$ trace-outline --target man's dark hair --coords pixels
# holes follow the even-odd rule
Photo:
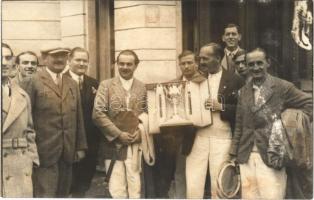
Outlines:
[[[225,33],[225,29],[228,28],[234,28],[234,26],[237,30],[239,34],[241,34],[240,27],[239,25],[232,23],[230,23],[226,25],[224,29],[224,33]]]
[[[189,50],[185,50],[180,54],[179,54],[178,58],[179,60],[183,58],[184,57],[191,55],[195,56],[194,57],[195,60],[196,58],[195,53]]]
[[[75,52],[85,52],[87,55],[89,59],[89,54],[87,50],[81,47],[74,47],[69,53],[69,59],[72,59],[74,56]]]
[[[234,61],[240,56],[245,55],[245,59],[246,58],[246,54],[245,50],[241,50],[243,49],[239,50],[238,50],[235,55],[234,54],[233,61]]]
[[[32,51],[23,51],[25,52],[21,52],[21,53],[17,55],[16,60],[16,64],[19,64],[20,60],[20,58],[22,55],[26,55],[27,54],[35,56],[37,61],[37,64],[39,64],[39,61],[37,55]]]
[[[11,56],[15,55],[14,54],[11,48],[8,44],[4,43],[0,44],[2,45],[2,49],[4,47],[9,49],[11,53]]]
[[[136,53],[132,50],[126,49],[128,50],[123,50],[118,54],[117,58],[117,62],[119,62],[119,59],[120,55],[132,55],[134,57],[135,65],[138,65],[139,63],[140,62],[138,57]]]
[[[201,48],[206,47],[212,47],[214,51],[214,54],[221,59],[223,58],[224,54],[224,52],[221,46],[222,45],[220,45],[216,43],[210,43],[205,45]]]
[[[270,61],[266,51],[262,48],[258,47],[256,48],[255,48],[249,51],[247,54],[255,52],[260,52],[264,54],[266,60]]]

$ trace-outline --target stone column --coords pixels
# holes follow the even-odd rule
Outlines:
[[[181,35],[182,35],[181,26],[181,1],[127,1],[115,0],[114,5],[114,12],[115,20],[114,24],[115,42],[115,54],[117,55],[121,50],[128,49],[132,49],[138,54],[140,61],[138,68],[135,73],[135,76],[146,83],[168,81],[175,78],[178,72],[177,61],[177,55],[181,52],[182,48]]]

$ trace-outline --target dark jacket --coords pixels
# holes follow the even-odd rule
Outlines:
[[[227,71],[223,68],[222,69],[222,74],[219,86],[218,95],[222,97],[223,98],[218,98],[219,103],[223,103],[224,111],[220,111],[220,114],[221,120],[228,121],[230,124],[232,132],[233,133],[235,125],[236,105],[237,107],[238,96],[240,88],[244,85],[244,81],[238,76],[235,73]],[[220,101],[223,99],[224,102]]]
[[[310,95],[306,94],[299,90],[291,83],[281,79],[268,75],[263,85],[264,102],[260,105],[256,106],[254,102],[254,94],[252,86],[253,85],[252,81],[245,85],[240,91],[240,95],[237,109],[235,130],[229,154],[237,156],[238,163],[246,163],[248,160],[254,144],[255,142],[262,159],[266,165],[268,164],[267,159],[267,150],[269,138],[271,132],[272,124],[274,120],[273,116],[275,115],[280,117],[281,113],[288,108],[293,108],[300,109],[311,118],[312,114],[312,98]]]
[[[77,84],[69,76],[62,76],[62,92],[54,82],[52,78],[45,68],[41,71],[40,71],[33,77],[29,96],[30,96],[32,107],[32,113],[35,132],[36,130],[36,141],[41,167],[48,167],[56,163],[61,159],[70,164],[74,161],[75,152],[79,150],[87,150],[87,145],[85,131],[82,112],[80,93]]]
[[[80,90],[81,101],[83,114],[84,123],[87,142],[89,147],[87,153],[93,155],[91,156],[96,156],[98,149],[100,136],[100,132],[98,128],[94,125],[92,118],[92,114],[94,103],[94,101],[98,87],[99,84],[97,80],[89,76],[85,75],[84,74],[82,90]],[[63,74],[70,77],[71,77],[69,71],[68,71]]]

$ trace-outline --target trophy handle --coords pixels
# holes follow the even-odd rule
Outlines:
[[[160,109],[159,115],[161,119],[163,117],[162,106],[162,98],[161,94],[158,95],[159,101],[159,109],[160,107],[159,111]]]
[[[191,93],[189,90],[187,94],[188,94],[188,104],[189,114],[192,115],[192,106],[191,97]]]
[[[159,123],[163,122],[165,120],[166,114],[165,109],[166,111],[165,104],[166,106],[165,97],[166,99],[165,94],[163,88],[163,86],[161,85],[157,85],[156,90],[156,103],[157,111],[158,115],[157,113]]]

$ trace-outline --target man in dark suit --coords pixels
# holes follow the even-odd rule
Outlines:
[[[148,163],[155,160],[151,155],[146,154],[145,145],[142,145],[144,141],[147,141],[144,135],[144,131],[140,128],[143,123],[147,122],[146,91],[145,85],[134,77],[133,75],[139,63],[138,57],[134,51],[130,50],[122,50],[117,57],[117,62],[119,74],[117,77],[101,82],[96,95],[93,113],[93,119],[95,123],[105,137],[104,144],[104,151],[105,163],[107,170],[113,165],[110,181],[109,179],[109,192],[113,198],[141,198],[141,182],[140,171],[142,152],[144,160]],[[144,118],[146,115],[146,121]]]
[[[87,138],[88,150],[84,159],[73,165],[73,176],[71,192],[73,197],[78,198],[82,198],[85,194],[89,188],[94,174],[96,169],[98,148],[99,144],[99,131],[92,121],[92,112],[94,103],[94,99],[97,91],[98,85],[98,81],[91,77],[86,75],[88,67],[89,60],[89,56],[88,52],[84,49],[79,47],[74,47],[69,54],[69,70],[63,74],[70,77],[78,84],[80,90],[83,113],[86,137]]]
[[[30,91],[30,95],[32,106],[32,113],[36,135],[36,141],[40,162],[40,167],[34,169],[34,191],[35,197],[68,197],[72,180],[72,165],[74,161],[81,160],[85,155],[84,151],[87,149],[87,145],[79,89],[74,80],[67,76],[62,76],[61,72],[65,68],[69,50],[60,43],[56,42],[49,45],[41,50],[43,60],[44,60],[46,67],[35,75],[32,80],[32,87]]]
[[[231,159],[235,158],[240,164],[242,188],[242,198],[247,199],[284,199],[286,183],[287,178],[285,168],[279,169],[272,168],[268,159],[267,152],[270,143],[269,140],[271,134],[278,125],[282,125],[281,120],[281,114],[285,109],[290,108],[300,109],[312,119],[312,99],[311,95],[306,94],[299,90],[291,83],[281,79],[274,77],[267,73],[270,63],[264,50],[257,48],[247,54],[247,62],[252,80],[241,89],[237,109],[235,130],[230,151]]]
[[[239,26],[235,24],[228,24],[224,29],[224,33],[222,36],[222,40],[225,44],[224,55],[222,59],[221,63],[224,69],[233,73],[235,72],[235,67],[233,58],[238,51],[243,51],[239,45],[239,41],[240,42],[242,37]]]
[[[212,124],[206,127],[198,128],[191,152],[186,159],[186,172],[187,194],[187,198],[203,198],[205,181],[207,172],[209,170],[211,182],[211,198],[218,198],[216,180],[222,163],[228,159],[228,152],[231,142],[232,132],[234,125],[238,91],[243,84],[242,80],[231,72],[226,71],[221,65],[221,60],[223,56],[223,51],[219,44],[214,43],[210,43],[201,48],[199,56],[200,65],[199,67],[203,74],[207,76],[208,86],[202,93],[208,95],[207,99],[204,103],[205,109],[212,109]]]

